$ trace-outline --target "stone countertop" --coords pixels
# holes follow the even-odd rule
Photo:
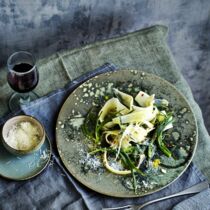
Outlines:
[[[5,0],[0,0],[0,66],[4,66],[9,55],[15,51],[22,50],[27,50],[33,52],[37,58],[40,58],[52,54],[57,51],[64,49],[77,47],[84,44],[125,34],[145,27],[157,24],[163,24],[169,27],[168,43],[175,58],[177,64],[180,68],[184,76],[191,86],[195,99],[201,107],[206,125],[210,133],[210,100],[210,62],[210,0],[176,0],[172,1],[162,0],[128,0],[107,0],[103,1],[93,0],[69,0],[36,0],[30,1],[21,0],[17,1],[13,0],[9,1]]]

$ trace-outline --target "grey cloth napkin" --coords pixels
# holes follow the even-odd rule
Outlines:
[[[208,189],[207,189],[196,195],[192,197],[181,202],[172,209],[174,210],[209,210],[210,208],[210,190]]]
[[[35,209],[48,209],[81,210],[85,209],[94,210],[98,210],[104,207],[112,207],[130,204],[141,204],[154,199],[178,192],[204,180],[205,178],[202,173],[198,170],[194,164],[190,165],[183,175],[169,186],[158,192],[144,197],[127,199],[109,197],[95,192],[87,188],[74,179],[66,170],[59,158],[56,148],[55,141],[55,124],[59,110],[68,95],[81,83],[91,77],[98,74],[109,71],[114,71],[115,67],[110,64],[105,64],[105,65],[69,83],[65,88],[57,90],[49,95],[32,102],[28,105],[22,107],[22,111],[21,110],[8,116],[0,121],[2,125],[5,120],[13,115],[19,114],[23,111],[26,114],[34,116],[44,124],[47,133],[51,141],[53,150],[53,154],[51,163],[43,173],[36,177],[30,180],[21,182],[8,181],[0,177],[0,210],[20,209],[22,210]],[[147,209],[165,209],[163,210],[171,209],[180,202],[190,197],[188,196],[183,196],[163,201],[144,208]],[[198,199],[195,198],[193,202],[202,202],[206,209],[210,208],[208,202],[200,196]],[[189,209],[197,209],[192,207],[189,206]],[[205,196],[209,198],[209,193]],[[185,201],[189,203],[188,200]]]

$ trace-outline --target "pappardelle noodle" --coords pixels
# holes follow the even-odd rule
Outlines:
[[[83,132],[93,145],[90,149],[89,155],[99,154],[105,168],[112,173],[120,175],[131,175],[132,177],[133,188],[136,192],[136,176],[147,176],[142,169],[141,171],[141,166],[146,159],[151,161],[154,168],[158,167],[160,163],[159,159],[155,157],[160,153],[168,157],[172,156],[171,152],[164,141],[164,139],[168,129],[173,128],[173,116],[168,107],[169,103],[166,99],[156,99],[154,94],[150,95],[142,91],[141,91],[134,97],[126,93],[114,88],[113,91],[114,97],[107,99],[103,107],[97,107],[93,106],[89,111],[84,121],[82,128]],[[113,161],[118,164],[114,166]]]

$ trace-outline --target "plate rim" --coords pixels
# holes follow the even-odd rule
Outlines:
[[[188,168],[192,161],[194,156],[197,149],[198,141],[198,127],[196,118],[192,108],[188,100],[181,91],[177,89],[174,85],[165,79],[153,73],[149,73],[143,70],[139,69],[131,69],[127,68],[129,69],[116,69],[118,70],[112,72],[110,71],[102,73],[98,75],[94,76],[83,82],[78,86],[71,92],[69,94],[65,99],[65,100],[60,108],[59,112],[57,116],[56,124],[56,128],[57,128],[59,124],[58,122],[60,121],[59,118],[61,114],[63,108],[67,102],[68,98],[77,91],[78,88],[85,83],[93,79],[101,76],[102,75],[115,73],[121,71],[137,71],[137,74],[141,74],[143,73],[149,75],[151,75],[157,79],[162,81],[164,82],[173,89],[183,98],[190,109],[192,115],[195,123],[195,127],[196,135],[195,140],[194,149],[190,158],[185,167],[179,175],[173,180],[164,186],[155,190],[151,192],[147,192],[142,195],[136,194],[130,195],[132,194],[126,195],[117,195],[109,193],[104,192],[99,189],[95,189],[90,185],[82,180],[80,180],[73,172],[68,169],[67,165],[63,159],[58,148],[58,134],[57,129],[55,129],[55,133],[56,147],[60,158],[68,173],[71,175],[79,182],[89,189],[94,191],[103,195],[119,198],[138,198],[153,194],[154,193],[158,192],[164,189],[173,183],[184,174],[184,173]]]
[[[47,140],[49,144],[50,152],[49,157],[46,163],[41,169],[42,170],[40,170],[36,173],[30,176],[28,176],[24,178],[15,178],[3,175],[4,174],[0,173],[0,177],[4,178],[8,180],[19,181],[19,182],[31,179],[37,176],[43,172],[45,170],[49,163],[51,159],[52,155],[52,146],[49,138],[46,134],[45,142]]]

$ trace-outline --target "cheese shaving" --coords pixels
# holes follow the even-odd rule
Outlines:
[[[40,134],[37,126],[36,126],[29,122],[21,122],[12,126],[7,135],[7,138],[5,139],[8,145],[17,150],[29,150],[33,148],[39,143],[40,139]]]

